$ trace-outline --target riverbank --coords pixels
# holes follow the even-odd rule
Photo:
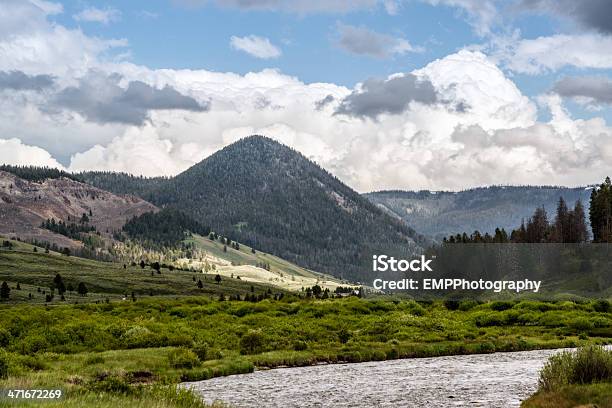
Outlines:
[[[547,392],[538,392],[522,403],[521,408],[572,408],[582,406],[590,408],[595,407],[612,407],[612,383],[602,383],[598,384],[572,385],[564,387],[560,390]]]
[[[612,336],[612,315],[595,302],[539,302],[445,303],[437,302],[421,304],[412,301],[348,299],[301,300],[289,296],[280,301],[266,300],[255,303],[240,301],[219,301],[201,297],[176,299],[156,298],[114,303],[58,306],[1,306],[2,321],[0,340],[8,378],[0,381],[0,388],[63,388],[68,395],[63,404],[83,401],[85,406],[105,406],[87,402],[94,395],[112,400],[147,395],[155,386],[164,387],[166,398],[151,397],[163,406],[182,407],[172,396],[171,386],[183,381],[194,381],[233,374],[251,372],[256,368],[271,368],[283,366],[304,366],[322,363],[352,362],[567,347],[608,342]]]

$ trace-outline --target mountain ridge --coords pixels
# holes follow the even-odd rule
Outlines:
[[[330,173],[295,150],[264,136],[252,135],[225,147],[183,172],[166,180],[144,181],[152,185],[144,189],[137,177],[120,176],[121,185],[136,183],[134,191],[140,191],[141,197],[160,207],[169,206],[182,210],[224,236],[281,257],[306,268],[332,274],[341,278],[362,278],[367,259],[372,259],[369,251],[372,247],[390,245],[416,246],[423,238],[405,224],[389,216]],[[99,173],[83,173],[84,179],[100,185],[105,177]],[[112,192],[113,185],[105,184]]]

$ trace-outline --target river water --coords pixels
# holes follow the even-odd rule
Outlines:
[[[352,407],[518,407],[521,401],[536,391],[538,373],[548,357],[561,350],[536,350],[532,351],[397,360],[349,364],[335,364],[256,371],[250,374],[237,375],[184,384],[199,392],[206,402],[222,401],[236,407]]]

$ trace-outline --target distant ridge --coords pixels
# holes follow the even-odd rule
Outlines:
[[[591,187],[519,186],[493,186],[482,187],[455,192],[439,191],[433,192],[425,190],[419,191],[381,191],[364,194],[365,197],[388,213],[401,219],[421,233],[437,239],[453,234],[465,232],[469,234],[477,230],[484,234],[486,232],[492,233],[497,226],[510,230],[520,225],[522,219],[530,217],[537,206],[544,206],[550,217],[553,217],[559,197],[563,197],[571,205],[580,199],[588,214]]]

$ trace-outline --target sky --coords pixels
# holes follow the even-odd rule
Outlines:
[[[390,189],[417,190],[456,190],[485,185],[585,185],[598,183],[612,173],[612,19],[612,3],[605,0],[293,0],[194,0],[104,1],[0,0],[0,163],[49,166],[73,171],[110,170],[152,176],[177,174],[225,146],[251,134],[264,134],[296,149],[360,192]]]

